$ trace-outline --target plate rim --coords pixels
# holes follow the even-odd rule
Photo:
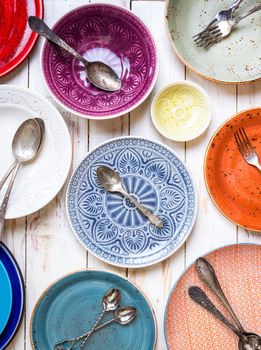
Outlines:
[[[5,244],[1,241],[0,242],[0,248],[2,245],[2,247],[8,256],[12,263],[17,274],[17,279],[19,280],[19,284],[21,295],[21,303],[19,315],[18,319],[12,333],[4,345],[4,347],[7,347],[13,339],[17,333],[19,329],[23,319],[23,315],[25,310],[25,295],[26,297],[25,290],[25,284],[21,270],[19,265],[13,254]]]
[[[166,324],[167,320],[166,321],[167,315],[167,311],[170,299],[173,293],[176,288],[178,283],[180,280],[185,274],[196,262],[198,258],[198,257],[192,261],[179,275],[176,281],[172,286],[168,296],[164,310],[164,317],[163,321],[164,333],[165,345],[166,343],[167,350],[170,350],[168,344],[167,339],[166,328],[167,328]],[[261,247],[261,244],[244,242],[242,243],[237,243],[227,244],[223,246],[218,247],[206,252],[207,253],[202,253],[204,254],[199,256],[203,257],[207,257],[206,256],[215,252],[222,249],[237,246],[254,246]]]
[[[238,112],[227,119],[215,130],[210,140],[209,141],[205,151],[204,159],[203,164],[203,170],[205,186],[207,190],[209,196],[213,203],[220,213],[232,223],[246,230],[248,230],[253,231],[257,233],[261,233],[261,227],[259,231],[248,226],[244,226],[233,220],[219,207],[211,193],[211,191],[208,185],[206,170],[207,168],[207,159],[208,153],[214,138],[217,134],[228,122],[244,113],[244,114],[255,110],[260,109],[260,113],[261,111],[261,105],[260,107],[256,106],[258,107],[252,107],[247,109],[241,110],[243,111]]]
[[[7,313],[7,319],[5,323],[4,322],[3,327],[4,328],[0,329],[0,337],[1,335],[1,334],[5,328],[7,324],[11,313],[13,300],[12,289],[10,278],[8,273],[2,261],[0,259],[0,270],[2,267],[2,270],[7,280],[7,285],[8,291],[10,295],[10,304],[8,309],[9,309]]]
[[[13,60],[13,65],[6,70],[1,73],[0,74],[0,79],[6,76],[16,69],[19,66],[27,59],[35,45],[39,37],[39,34],[32,32],[30,36],[27,41],[26,45],[20,54],[13,59],[11,59],[11,63]],[[39,13],[35,13],[39,18],[43,19],[44,15],[44,0],[34,0],[35,6],[39,6]],[[27,50],[25,50],[27,44],[28,46]]]
[[[65,184],[70,172],[72,164],[73,157],[72,152],[72,143],[70,133],[67,125],[61,113],[45,96],[40,94],[39,92],[35,91],[30,88],[26,88],[15,84],[0,84],[0,91],[3,89],[12,89],[12,91],[16,91],[28,93],[32,95],[39,100],[44,102],[44,104],[49,106],[56,111],[57,115],[61,121],[62,124],[64,124],[66,130],[68,141],[68,145],[70,145],[70,160],[67,172],[66,172],[64,180],[57,190],[55,190],[56,194],[42,206],[38,208],[32,210],[26,214],[24,215],[19,214],[19,216],[12,217],[7,215],[5,219],[16,219],[24,217],[32,214],[46,207],[59,193],[62,189]],[[0,108],[1,110],[1,106],[5,104],[0,104]],[[51,115],[50,120],[53,118]]]
[[[144,268],[155,265],[165,260],[177,252],[183,245],[187,240],[192,232],[194,228],[197,216],[198,208],[198,191],[194,177],[191,170],[185,162],[179,157],[177,153],[168,146],[158,141],[153,140],[138,136],[132,135],[130,136],[122,136],[110,139],[97,145],[93,149],[88,151],[82,159],[81,159],[72,173],[68,183],[65,197],[66,203],[66,212],[69,224],[72,231],[74,235],[84,248],[86,250],[100,260],[110,265],[122,268],[128,268],[137,269]],[[95,151],[99,148],[109,143],[118,141],[119,140],[130,139],[133,138],[152,142],[162,147],[163,147],[175,155],[186,169],[186,170],[190,177],[194,191],[195,197],[195,209],[193,215],[193,219],[190,230],[188,230],[187,234],[183,238],[179,245],[172,251],[167,255],[156,261],[150,263],[144,264],[138,264],[134,266],[126,264],[118,264],[114,262],[109,261],[99,256],[94,252],[89,250],[80,239],[76,233],[71,222],[68,204],[69,190],[72,180],[78,169],[83,162],[91,153]]]
[[[176,54],[182,63],[192,71],[201,77],[210,81],[221,84],[228,85],[245,85],[260,81],[261,79],[261,75],[257,78],[249,80],[241,81],[226,81],[218,79],[213,78],[203,73],[191,65],[183,56],[179,51],[176,46],[170,32],[168,24],[168,11],[169,5],[171,0],[166,0],[165,5],[164,17],[165,27],[170,44]]]
[[[135,14],[130,10],[121,6],[116,5],[108,3],[90,3],[85,5],[79,6],[72,9],[53,23],[52,28],[55,26],[72,12],[79,9],[88,7],[92,7],[96,6],[103,7],[105,6],[122,10],[135,17],[146,29],[150,37],[154,47],[155,51],[155,56],[156,66],[153,79],[149,88],[143,98],[134,105],[130,107],[124,111],[113,114],[108,116],[104,115],[99,117],[85,114],[78,112],[67,106],[61,101],[58,98],[53,92],[49,86],[45,77],[43,66],[43,53],[46,45],[46,41],[43,41],[40,51],[40,67],[41,73],[45,86],[52,97],[59,105],[67,111],[76,115],[83,118],[91,120],[107,120],[117,118],[125,115],[136,109],[139,106],[148,98],[152,91],[155,86],[159,73],[160,62],[159,55],[159,51],[153,35],[151,31],[142,19],[141,19]]]
[[[100,272],[104,274],[117,276],[121,278],[135,287],[144,298],[146,301],[151,311],[153,318],[155,328],[154,347],[150,350],[155,350],[158,338],[158,327],[157,320],[154,308],[153,308],[152,304],[147,296],[139,286],[130,279],[124,276],[119,273],[108,271],[104,269],[86,268],[79,268],[81,269],[76,269],[61,276],[56,279],[45,288],[37,299],[34,305],[33,309],[31,313],[29,325],[30,341],[33,350],[37,350],[34,345],[32,333],[33,327],[33,323],[35,315],[40,303],[51,288],[55,286],[55,284],[68,277],[72,275],[76,275],[77,273],[86,272]]]

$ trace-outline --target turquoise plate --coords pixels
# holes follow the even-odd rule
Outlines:
[[[99,331],[89,338],[88,345],[88,350],[96,350],[100,349],[113,350],[131,349],[136,350],[151,350],[155,348],[156,338],[156,323],[152,309],[145,297],[135,286],[126,279],[122,277],[108,272],[84,270],[66,276],[56,282],[45,291],[38,302],[33,313],[31,321],[31,338],[33,349],[38,350],[53,350],[54,345],[58,342],[66,338],[73,338],[82,334],[90,329],[102,310],[102,297],[110,289],[115,287],[120,289],[122,297],[121,300],[121,305],[127,305],[136,307],[138,311],[136,319],[126,327],[115,323]],[[107,320],[113,317],[113,313],[108,313],[103,320]]]
[[[12,304],[12,293],[11,284],[9,278],[9,277],[5,268],[1,261],[0,262],[0,334],[2,333],[8,321],[10,315]]]

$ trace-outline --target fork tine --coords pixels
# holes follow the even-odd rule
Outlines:
[[[214,19],[203,29],[205,30],[203,30],[197,34],[192,37],[194,38],[202,34],[208,30],[216,21],[217,23],[217,19],[216,18],[212,18]]]
[[[245,158],[245,154],[243,148],[241,147],[241,143],[238,132],[237,130],[236,132],[234,132],[235,139],[239,150],[243,158]]]
[[[215,35],[212,40],[207,41],[203,46],[204,48],[208,48],[212,45],[218,42],[220,37],[221,37],[221,33],[220,33],[216,35]]]
[[[252,150],[249,146],[247,140],[244,135],[241,127],[239,130],[239,134],[241,141],[243,144],[247,154],[248,155],[252,154]]]
[[[241,131],[245,138],[247,144],[249,148],[252,153],[256,153],[256,152],[249,139],[246,133],[244,128],[242,126],[241,130],[243,131]]]
[[[215,32],[215,34],[208,37],[203,38],[200,42],[196,43],[196,45],[202,47],[207,48],[214,43],[218,41],[219,37],[221,37],[221,35],[222,35],[220,31],[219,30]]]
[[[207,36],[208,35],[217,29],[218,29],[218,25],[214,25],[216,26],[213,26],[207,30],[202,33],[198,35],[198,37],[193,40],[196,41],[203,37]]]

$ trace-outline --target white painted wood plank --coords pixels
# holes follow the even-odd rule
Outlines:
[[[221,246],[229,244],[236,243],[236,234],[237,230],[236,226],[227,220],[214,205],[207,192],[204,180],[203,164],[206,148],[210,139],[217,128],[227,119],[235,113],[236,109],[236,87],[214,83],[200,77],[187,69],[187,80],[190,80],[198,84],[208,92],[213,106],[213,117],[209,128],[206,133],[197,139],[187,143],[186,154],[186,161],[194,176],[197,185],[199,202],[198,205],[198,212],[196,224],[193,233],[187,243],[187,264],[189,264],[199,256]]]
[[[112,138],[128,135],[129,127],[129,116],[128,114],[119,118],[108,120],[100,121],[94,120],[90,120],[89,125],[90,130],[89,137],[89,149],[91,150],[100,144]],[[88,268],[98,268],[103,270],[107,270],[125,275],[126,275],[126,269],[117,268],[109,265],[103,262],[95,257],[89,253],[88,256]],[[91,0],[90,3],[110,3],[116,5],[121,6],[125,8],[130,9],[130,0],[108,0],[104,1],[96,0]]]
[[[26,349],[30,349],[29,330],[29,324],[32,311],[36,301],[45,288],[56,279],[69,272],[86,266],[86,251],[75,238],[69,226],[65,208],[65,196],[67,184],[55,199],[42,210],[28,217],[27,232],[27,276],[26,280],[27,288],[26,334]],[[86,153],[88,142],[88,121],[82,118],[79,118],[70,113],[64,111],[60,106],[59,109],[63,116],[69,128],[73,144],[73,169]],[[32,56],[30,62],[29,87],[45,96],[57,107],[44,85],[43,79],[40,73],[40,50],[43,40],[41,39]],[[51,27],[55,21],[73,8],[85,4],[85,1],[72,1],[58,1],[45,3],[45,20]]]
[[[145,137],[156,141],[160,141],[166,144],[179,154],[183,160],[185,157],[185,150],[184,143],[177,143],[169,141],[160,135],[153,126],[150,117],[150,107],[152,99],[156,92],[165,85],[171,82],[184,79],[184,65],[178,60],[173,51],[167,38],[164,21],[164,16],[165,4],[160,1],[132,1],[132,11],[143,20],[152,32],[154,38],[159,52],[160,60],[160,70],[158,80],[154,90],[151,95],[141,106],[131,113],[130,122],[130,127],[131,135],[135,135]],[[170,258],[163,262],[149,268],[138,270],[129,270],[129,276],[145,293],[149,299],[155,311],[158,325],[158,334],[157,349],[161,350],[165,349],[164,328],[163,324],[165,304],[170,290],[172,286],[185,267],[185,245],[179,251]]]

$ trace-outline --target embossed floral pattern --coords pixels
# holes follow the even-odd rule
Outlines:
[[[67,200],[68,215],[74,231],[79,240],[93,253],[102,259],[116,265],[133,267],[150,265],[166,258],[182,244],[191,230],[194,223],[196,212],[196,197],[195,188],[190,175],[185,166],[173,152],[164,146],[145,139],[129,137],[112,140],[98,147],[90,153],[77,168],[69,184]],[[124,187],[136,200],[161,217],[164,224],[163,229],[158,229],[150,224],[147,220],[133,205],[129,200],[116,193],[108,193],[100,185],[96,175],[96,170],[99,165],[105,165],[111,167],[121,175]]]
[[[111,66],[122,79],[122,89],[118,92],[110,93],[97,89],[88,82],[84,66],[63,50],[49,43],[44,46],[42,61],[43,73],[48,87],[54,96],[68,109],[83,116],[99,118],[108,117],[114,117],[126,113],[142,102],[150,92],[155,82],[158,69],[158,60],[156,48],[152,37],[145,25],[132,13],[124,9],[111,5],[95,4],[82,7],[72,11],[54,25],[54,30],[69,44],[90,61],[99,60]]]

